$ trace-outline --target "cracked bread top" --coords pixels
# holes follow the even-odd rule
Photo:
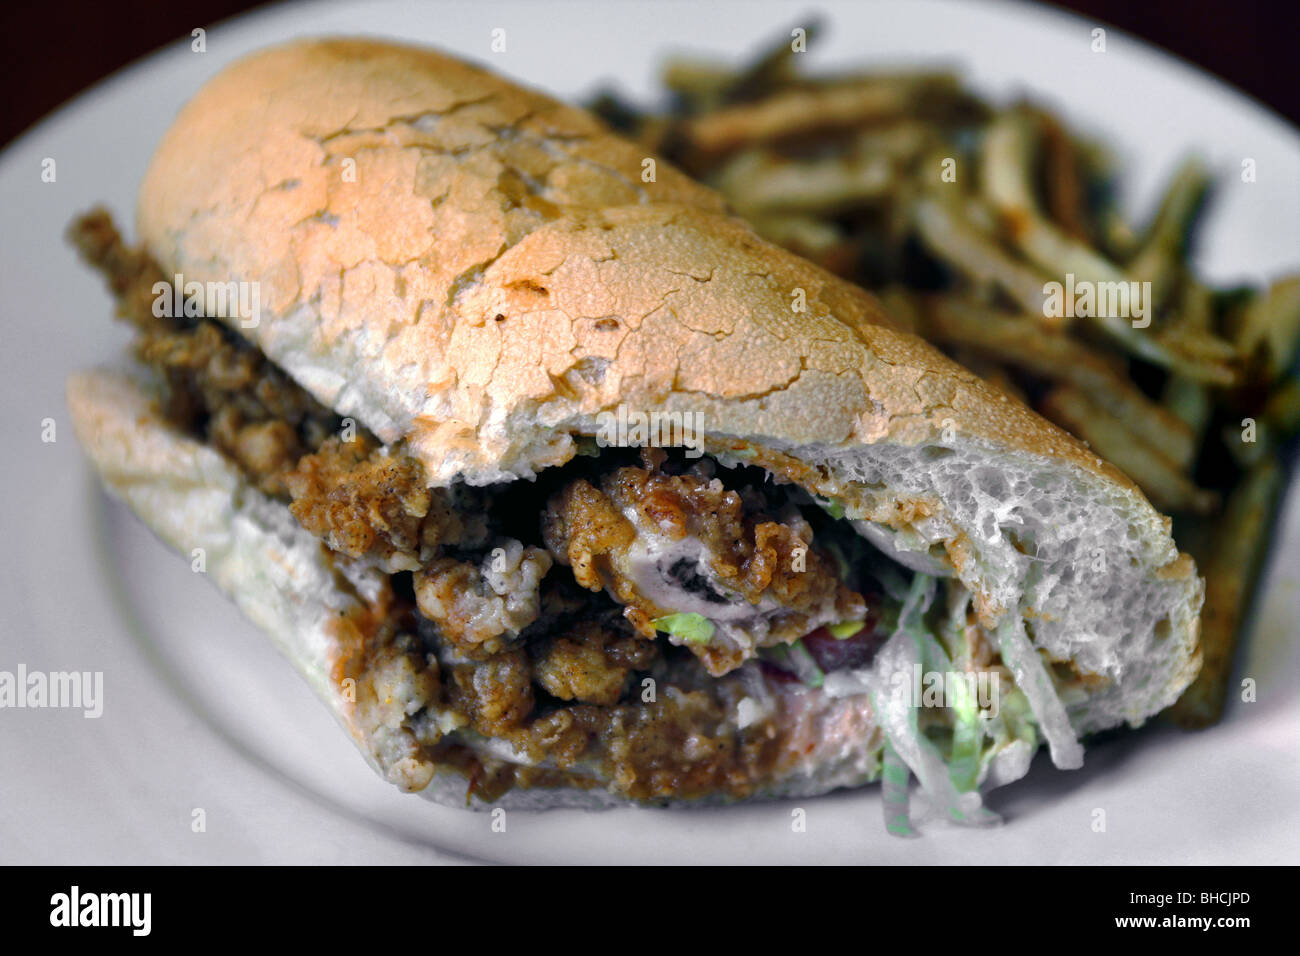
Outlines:
[[[574,455],[571,432],[593,431],[596,414],[616,406],[700,412],[711,439],[742,438],[759,446],[917,444],[945,428],[995,446],[1060,458],[1132,489],[1130,481],[1065,434],[901,329],[868,293],[758,238],[726,210],[721,196],[616,136],[590,115],[471,65],[428,50],[372,41],[328,39],[273,48],[238,62],[209,82],[178,116],[151,163],[138,200],[138,231],[157,262],[193,282],[256,282],[261,310],[257,326],[239,329],[322,402],[363,422],[386,442],[404,439],[435,484],[525,477]]]

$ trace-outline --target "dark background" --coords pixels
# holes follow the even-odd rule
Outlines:
[[[240,0],[195,0],[171,3],[160,0],[44,0],[33,4],[7,1],[0,10],[0,28],[10,80],[0,103],[0,145],[9,141],[36,121],[102,77],[199,26],[204,26],[261,4]],[[1056,5],[1129,32],[1166,49],[1236,85],[1298,125],[1300,119],[1300,0],[1064,0]]]

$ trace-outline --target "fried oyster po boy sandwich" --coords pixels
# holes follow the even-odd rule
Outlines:
[[[207,574],[294,662],[379,772],[400,788],[462,805],[548,806],[715,801],[820,793],[884,778],[890,829],[906,833],[906,781],[914,773],[932,809],[963,823],[992,821],[979,793],[1022,776],[1040,743],[1060,768],[1081,765],[1080,735],[1145,719],[1172,703],[1197,673],[1201,579],[1134,483],[1065,434],[905,331],[867,293],[760,239],[713,192],[612,134],[589,114],[430,50],[359,40],[315,40],[264,51],[223,71],[185,107],[152,158],[137,204],[138,249],[125,244],[105,212],[87,214],[71,233],[84,256],[104,272],[135,335],[130,369],[77,374],[67,388],[77,433],[104,484],[176,550],[204,555]]]

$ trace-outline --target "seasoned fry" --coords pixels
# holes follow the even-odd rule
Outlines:
[[[1300,430],[1300,379],[1292,377],[1271,393],[1264,407],[1263,416],[1282,436],[1289,436]]]
[[[722,104],[727,92],[736,82],[738,75],[734,69],[709,62],[682,58],[673,58],[666,63],[661,74],[664,84],[671,90],[688,100],[695,109],[710,109]]]
[[[1223,430],[1221,441],[1224,446],[1243,470],[1248,470],[1262,460],[1273,456],[1276,451],[1276,440],[1267,421],[1256,420],[1251,428],[1251,440],[1243,439],[1244,426],[1229,424]]]
[[[1188,430],[1198,441],[1208,424],[1212,411],[1212,401],[1208,389],[1202,385],[1174,375],[1169,377],[1162,396],[1162,403],[1167,410],[1186,425]],[[1190,459],[1180,462],[1185,467],[1190,463]]]
[[[1122,271],[1100,254],[1067,235],[1043,218],[1033,191],[1033,159],[1039,143],[1036,126],[1025,112],[1011,111],[1001,115],[993,123],[985,137],[980,169],[982,191],[991,205],[1001,216],[1009,237],[1027,257],[1049,275],[1060,278],[1070,274],[1096,282],[1118,282],[1124,279]]]
[[[1113,416],[1081,390],[1069,385],[1062,385],[1052,390],[1042,401],[1042,410],[1047,416],[1086,441],[1097,453],[1111,461],[1133,478],[1157,507],[1163,510],[1187,511],[1203,514],[1213,511],[1217,503],[1217,494],[1199,488],[1170,462],[1142,441]]]
[[[793,90],[781,94],[769,100],[725,108],[686,122],[683,133],[695,147],[706,153],[721,154],[747,145],[760,144],[826,127],[843,127],[903,116],[910,98],[905,90],[895,85],[883,85],[867,91],[852,89]]]
[[[1262,352],[1262,366],[1269,381],[1275,380],[1294,366],[1300,339],[1300,276],[1291,276],[1274,283],[1265,295],[1257,297],[1247,305],[1236,338],[1236,345],[1241,354],[1248,357]]]
[[[930,124],[917,120],[905,119],[888,125],[864,129],[853,138],[847,150],[850,154],[858,157],[883,155],[900,165],[917,160],[928,149],[933,147],[937,138],[935,129]]]
[[[1178,469],[1186,469],[1196,451],[1196,433],[1188,424],[1143,395],[1107,361],[1085,345],[1061,333],[1047,331],[1028,320],[1003,313],[977,303],[946,297],[931,297],[926,300],[925,333],[934,341],[964,346],[1042,377],[1075,385],[1092,402],[1098,404]]]
[[[1124,219],[1119,210],[1112,205],[1108,204],[1094,210],[1100,241],[1098,248],[1101,253],[1108,256],[1112,261],[1124,261],[1132,255],[1137,248],[1138,238],[1132,226]]]
[[[794,48],[789,35],[779,38],[747,68],[740,72],[727,92],[728,98],[732,100],[754,99],[766,95],[795,80],[794,59]],[[805,43],[814,41],[821,31],[821,22],[815,19],[803,25]]]
[[[1017,262],[999,249],[992,237],[981,234],[975,225],[950,204],[934,198],[922,198],[913,205],[913,217],[918,234],[927,247],[960,270],[977,285],[990,285],[1001,289],[1027,314],[1048,322],[1044,309],[1043,277],[1029,267]]]
[[[1282,483],[1282,471],[1274,460],[1268,458],[1255,465],[1229,497],[1225,512],[1218,522],[1209,551],[1195,555],[1206,579],[1206,596],[1201,619],[1201,642],[1203,661],[1201,673],[1170,711],[1174,720],[1187,727],[1205,727],[1218,721],[1224,705],[1235,646],[1248,607],[1250,595],[1269,545],[1272,515]]]
[[[1031,165],[1040,138],[1030,116],[1022,111],[1009,111],[996,118],[986,135],[981,161],[981,189],[999,215],[1010,240],[1043,272],[1062,282],[1068,277],[1115,289],[1130,280],[1121,268],[1081,242],[1074,239],[1043,218],[1033,194]],[[1230,365],[1188,347],[1190,343],[1182,338],[1154,336],[1134,326],[1130,317],[1111,314],[1093,314],[1088,318],[1133,355],[1197,380],[1217,384],[1231,384],[1237,375]],[[1223,357],[1235,354],[1228,346]]]
[[[1169,326],[1145,338],[1146,348],[1159,351],[1159,364],[1176,373],[1195,381],[1213,385],[1233,385],[1239,381],[1239,368],[1238,353],[1231,343],[1210,333],[1185,324]]]
[[[692,147],[707,155],[720,155],[745,146],[772,142],[826,129],[847,129],[906,117],[924,97],[957,90],[953,77],[941,75],[862,77],[827,86],[789,89],[757,102],[733,105],[687,120],[683,127],[683,134]]]
[[[1045,192],[1045,208],[1050,218],[1071,238],[1086,242],[1088,238],[1088,228],[1085,219],[1085,196],[1086,186],[1080,166],[1080,157],[1075,145],[1062,125],[1048,112],[1035,109],[1033,114],[1042,131]]]
[[[703,111],[720,107],[727,103],[758,98],[794,80],[792,65],[793,48],[788,39],[783,38],[745,70],[737,70],[710,62],[683,58],[674,58],[668,61],[662,73],[663,81],[667,87],[686,100],[694,111]],[[810,40],[819,29],[814,23],[805,28]]]
[[[748,215],[775,212],[797,212],[813,214],[833,214],[887,196],[895,184],[894,166],[887,157],[879,155],[841,156],[798,162],[784,160],[764,151],[748,150],[738,154],[721,169],[713,183],[729,195],[735,196],[738,211]]]
[[[1132,279],[1152,282],[1151,308],[1155,310],[1162,306],[1169,296],[1188,248],[1190,234],[1209,188],[1209,174],[1201,160],[1193,157],[1182,165],[1173,178],[1139,249],[1128,265],[1128,273]]]
[[[1209,332],[1213,330],[1215,307],[1213,291],[1190,275],[1184,264],[1179,264],[1175,279],[1181,287],[1181,293],[1177,306],[1179,321],[1192,328]]]

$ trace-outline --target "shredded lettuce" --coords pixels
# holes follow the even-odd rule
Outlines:
[[[1028,771],[1032,758],[1038,747],[1039,740],[1028,701],[1018,687],[1001,691],[999,714],[984,721],[985,731],[992,742],[982,757],[981,783],[986,790],[1006,785],[1022,778]]]
[[[715,632],[715,624],[697,612],[671,613],[651,620],[651,624],[658,630],[676,636],[690,644],[708,644]]]
[[[915,573],[903,601],[903,606],[900,612],[898,629],[918,637],[924,635],[922,616],[928,611],[935,597],[937,589],[937,579],[927,574]]]
[[[935,744],[919,729],[918,704],[900,691],[900,683],[909,682],[915,666],[922,664],[927,656],[946,655],[925,628],[923,617],[934,599],[937,583],[934,577],[917,572],[913,578],[899,616],[898,628],[876,657],[874,688],[870,695],[873,709],[892,749],[900,761],[917,776],[923,790],[946,819],[965,825],[984,826],[1001,822],[997,815],[983,806],[978,790],[962,792],[954,785],[949,768]],[[889,832],[902,834],[895,820]],[[886,810],[896,816],[897,808]]]
[[[852,569],[852,565],[837,541],[828,538],[821,546],[830,553],[836,562],[839,579],[843,581],[849,581]]]
[[[887,831],[893,835],[908,838],[920,836],[911,825],[908,806],[908,793],[909,771],[890,743],[886,741],[883,754],[881,771],[882,783],[882,803]]]
[[[1071,725],[1063,703],[1057,693],[1044,663],[1026,634],[1023,621],[1018,614],[1011,612],[996,631],[1003,661],[1011,671],[1016,684],[1023,692],[1027,699],[1035,720],[1047,741],[1053,762],[1060,769],[1076,769],[1083,765],[1083,750]]]
[[[968,690],[964,684],[958,682],[955,686],[961,689],[961,700],[954,702],[955,719],[951,749],[948,762],[950,779],[959,792],[969,792],[977,788],[981,774],[981,755],[984,739],[984,732],[979,722],[979,710],[975,701],[971,700]]]
[[[866,621],[845,621],[829,625],[827,629],[832,636],[838,640],[844,640],[857,634],[866,627]]]
[[[995,634],[1005,669],[977,665],[968,629],[969,593],[950,590],[944,617],[937,622],[927,614],[936,596],[938,579],[918,571],[908,583],[895,568],[876,575],[890,593],[905,587],[891,637],[877,655],[869,673],[831,674],[826,683],[846,692],[867,693],[886,740],[882,762],[884,812],[889,833],[900,836],[915,835],[914,820],[909,817],[906,785],[914,773],[927,800],[944,818],[963,825],[987,826],[1001,821],[983,805],[981,793],[1024,777],[1041,739],[1046,739],[1056,766],[1068,769],[1082,765],[1082,750],[1044,662],[1032,644],[1019,617],[1011,614]],[[917,667],[923,672],[949,674],[961,679],[945,680],[944,710],[924,712],[909,690]],[[966,674],[999,679],[996,708],[981,711],[981,702]],[[855,621],[831,626],[847,634]],[[856,689],[843,679],[849,675],[859,682]],[[1005,681],[1006,669],[1011,672],[1015,684]]]
[[[1025,776],[1039,739],[1028,701],[1019,689],[1004,679],[1000,669],[990,669],[986,678],[998,681],[997,708],[982,712],[964,684],[958,691],[958,699],[952,709],[954,721],[949,761],[950,773],[958,790],[967,790],[974,773],[974,785],[982,786],[985,792]],[[967,637],[967,621],[971,595],[962,588],[950,593],[948,619],[938,634],[957,672],[976,673],[987,670],[976,665],[971,656],[972,647]]]
[[[818,496],[815,500],[820,507],[831,517],[837,520],[842,519],[845,515],[845,510],[842,502],[832,498],[826,498]]]
[[[953,719],[952,741],[948,760],[950,777],[955,787],[962,793],[977,789],[981,776],[981,754],[985,737],[985,728],[981,723],[979,705],[965,682],[960,680],[953,683],[955,700],[950,702]],[[976,673],[964,635],[970,594],[963,592],[960,599],[953,602],[948,618],[941,632],[948,667],[961,674]]]
[[[871,570],[872,574],[880,583],[888,596],[896,601],[905,601],[909,590],[909,586],[905,577],[891,561],[883,561],[877,566],[873,566]],[[927,575],[917,575],[921,577],[930,577]]]

